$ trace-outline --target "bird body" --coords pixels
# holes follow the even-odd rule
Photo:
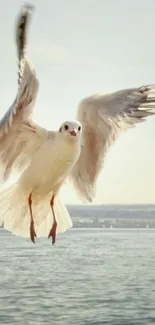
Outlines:
[[[31,208],[30,204],[33,203],[33,221],[37,230],[37,235],[39,232],[41,236],[47,235],[47,228],[44,229],[44,221],[49,218],[49,224],[52,223],[55,217],[55,211],[53,217],[50,206],[50,201],[53,197],[57,203],[54,204],[54,211],[57,206],[56,213],[58,225],[57,233],[61,232],[72,226],[72,223],[67,211],[64,206],[59,200],[57,196],[60,188],[79,157],[81,149],[81,127],[80,123],[76,121],[69,121],[64,123],[61,127],[62,128],[61,132],[47,132],[46,138],[44,134],[44,142],[42,136],[40,137],[41,141],[41,145],[35,150],[28,165],[15,184],[10,189],[0,192],[0,206],[4,208],[1,211],[0,216],[3,216],[4,224],[5,228],[12,231],[15,235],[19,231],[22,235],[27,237],[29,233],[30,213]],[[8,210],[11,211],[9,217],[7,214]],[[64,125],[69,128],[65,130]],[[63,217],[63,222],[61,219],[61,214]],[[41,134],[41,130],[39,129],[39,134]],[[61,221],[59,223],[59,215]],[[20,226],[20,230],[18,230],[19,224]],[[32,236],[32,241],[35,241]]]
[[[80,139],[69,137],[57,132],[54,138],[47,138],[45,142],[37,149],[33,155],[32,160],[28,167],[20,177],[19,182],[25,193],[32,193],[33,198],[37,197],[39,201],[50,193],[56,194],[62,185],[65,179],[68,175],[72,169],[79,157],[81,149]],[[76,121],[74,124],[76,125]]]

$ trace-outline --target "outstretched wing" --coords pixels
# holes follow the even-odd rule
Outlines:
[[[13,103],[4,116],[0,121],[0,139],[9,132],[16,120],[23,121],[23,119],[26,123],[28,119],[30,119],[33,110],[34,104],[38,90],[39,84],[35,74],[34,68],[26,57],[25,53],[26,37],[27,25],[31,11],[30,7],[22,7],[22,11],[19,17],[16,30],[16,36],[17,48],[19,68],[18,75],[18,91],[15,99]]]
[[[125,130],[133,126],[137,123],[144,121],[147,116],[154,114],[153,109],[155,109],[155,84],[138,88],[128,89],[105,95],[95,95],[83,100],[79,106],[77,116],[77,120],[80,121],[83,127],[83,144],[80,158],[73,169],[71,177],[74,185],[81,196],[91,202],[95,194],[95,185],[97,177],[103,165],[105,155],[109,146],[116,140],[116,138],[120,131]]]
[[[18,87],[17,95],[14,102],[3,117],[0,122],[0,159],[1,163],[0,178],[2,180],[6,180],[9,176],[12,170],[20,168],[24,168],[25,164],[29,163],[31,159],[31,156],[35,149],[39,146],[41,139],[36,132],[36,128],[33,122],[31,117],[36,97],[38,90],[38,81],[37,81],[34,69],[25,55],[26,29],[29,15],[30,15],[30,7],[23,7],[18,20],[16,33],[17,47],[19,62]]]

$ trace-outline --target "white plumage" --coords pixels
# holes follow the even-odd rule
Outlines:
[[[154,114],[153,110],[155,107],[155,85],[143,86],[139,88],[121,90],[111,94],[103,95],[94,95],[85,99],[80,103],[75,121],[65,121],[58,131],[49,131],[35,124],[32,118],[33,109],[39,86],[34,69],[27,57],[25,53],[26,31],[27,24],[31,8],[27,6],[22,8],[22,14],[20,13],[17,26],[17,47],[19,62],[18,92],[15,100],[13,104],[0,121],[0,151],[1,167],[0,174],[2,183],[0,193],[0,224],[6,229],[17,235],[28,237],[35,243],[35,236],[47,236],[52,237],[52,242],[55,242],[56,233],[62,232],[73,225],[65,206],[59,201],[58,194],[63,183],[69,175],[72,180],[73,184],[82,198],[91,201],[95,195],[95,188],[96,180],[103,165],[105,155],[109,146],[114,142],[119,132],[135,125],[136,123],[144,121],[147,116]],[[17,174],[16,181],[10,186],[6,188],[5,184],[15,172]]]

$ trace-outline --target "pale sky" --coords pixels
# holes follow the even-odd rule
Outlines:
[[[97,92],[108,92],[141,85],[155,83],[155,0],[149,0],[66,0],[31,0],[36,6],[29,29],[28,54],[35,66],[40,83],[40,88],[34,114],[36,122],[49,129],[58,128],[63,121],[69,119],[74,119],[77,105],[82,98]],[[122,133],[116,143],[109,151],[103,171],[100,175],[97,190],[97,195],[94,203],[155,203],[155,117],[151,117],[144,123],[126,133]],[[0,38],[1,42],[0,59],[1,116],[12,103],[17,91],[16,51],[14,40],[15,32],[14,28],[16,16],[23,1],[19,0],[0,0]],[[79,203],[75,193],[72,188],[66,185],[61,192],[61,197],[65,203]]]

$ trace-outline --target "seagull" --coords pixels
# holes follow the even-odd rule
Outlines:
[[[54,245],[56,241],[56,234],[64,232],[72,226],[72,221],[66,208],[59,198],[59,192],[66,179],[70,179],[81,199],[92,203],[96,192],[95,188],[97,179],[104,164],[104,159],[110,146],[114,143],[121,131],[125,131],[139,123],[145,121],[145,118],[155,113],[155,85],[147,85],[136,88],[126,89],[106,94],[95,94],[82,100],[78,106],[76,119],[72,121],[65,121],[56,132],[47,130],[35,123],[32,116],[39,87],[39,82],[34,68],[27,56],[26,51],[27,29],[30,16],[33,11],[33,6],[24,4],[17,20],[16,33],[16,39],[18,62],[18,89],[16,97],[12,105],[0,121],[0,156],[1,162],[0,177],[1,181],[0,196],[0,225],[15,235],[30,238],[34,244],[37,237],[49,237]],[[9,183],[12,175],[16,175],[14,183]]]

